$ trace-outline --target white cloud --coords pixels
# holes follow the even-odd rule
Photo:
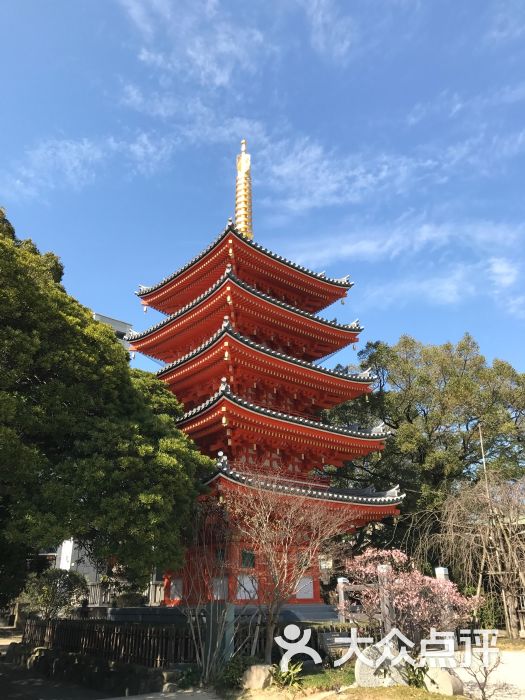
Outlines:
[[[522,82],[505,86],[496,92],[493,99],[493,104],[509,105],[525,101],[525,82]]]
[[[154,29],[151,15],[146,4],[141,0],[120,0],[120,3],[123,7],[131,20],[144,36],[149,38],[153,35]]]
[[[426,102],[419,102],[411,109],[406,118],[407,125],[414,126],[428,118],[450,119],[462,117],[466,119],[478,119],[481,115],[485,120],[490,116],[487,111],[502,108],[506,109],[510,106],[525,101],[525,82],[521,81],[500,86],[494,87],[481,93],[471,95],[461,94],[446,90],[441,92],[433,99]]]
[[[460,251],[468,250],[470,255],[476,253],[484,258],[495,246],[504,249],[512,249],[525,235],[525,227],[483,220],[463,221],[450,221],[439,223],[428,221],[426,216],[417,217],[406,215],[393,222],[385,222],[377,226],[370,226],[358,220],[348,225],[345,234],[331,235],[320,248],[315,240],[298,241],[288,248],[287,254],[299,263],[315,268],[321,268],[341,260],[366,261],[371,262],[402,257],[433,256],[439,251],[455,250]],[[504,258],[491,258],[500,263],[500,267],[494,266],[497,271],[502,269]]]
[[[126,83],[123,88],[123,92],[121,100],[122,104],[141,113],[160,118],[167,119],[187,113],[187,106],[182,98],[170,92],[151,92],[146,97],[140,87],[131,83]]]
[[[260,204],[285,216],[296,216],[314,209],[360,203],[380,197],[388,201],[450,182],[453,178],[492,177],[496,166],[525,153],[525,130],[489,135],[481,125],[464,139],[445,146],[432,140],[424,146],[398,152],[377,150],[337,150],[303,134],[291,131],[288,124],[268,126],[268,121],[252,117],[248,100],[240,100],[234,87],[235,79],[258,70],[260,59],[272,50],[257,25],[232,15],[215,1],[119,0],[140,34],[143,45],[137,56],[151,71],[147,88],[136,82],[125,82],[121,99],[122,104],[144,115],[165,121],[159,129],[143,129],[137,136],[50,140],[29,151],[14,168],[19,194],[66,185],[79,188],[94,178],[96,171],[112,158],[119,156],[135,172],[150,174],[171,161],[177,150],[197,144],[236,143],[242,136],[248,139],[254,155],[254,174]],[[355,33],[352,21],[333,0],[307,0],[303,4],[318,50],[348,56]],[[525,98],[525,83],[503,86],[492,99],[510,104]],[[460,95],[443,93],[441,99],[449,113],[465,111],[467,102]],[[412,119],[417,122],[431,107],[419,104]],[[414,3],[398,1],[386,4],[409,7]]]
[[[525,319],[525,295],[516,294],[516,284],[520,277],[520,271],[523,261],[515,257],[511,259],[507,257],[493,257],[488,259],[487,264],[487,270],[490,281],[491,279],[494,298],[508,314],[519,319]]]
[[[183,92],[158,88],[146,94],[135,84],[127,83],[123,89],[122,104],[149,116],[169,121],[171,131],[176,134],[181,144],[232,143],[245,136],[254,147],[254,178],[259,189],[259,202],[279,212],[281,217],[300,214],[316,208],[359,203],[373,196],[392,198],[407,195],[417,189],[445,184],[455,177],[493,176],[495,167],[525,152],[525,130],[493,136],[486,134],[482,125],[465,139],[444,146],[433,142],[411,153],[364,150],[351,152],[328,149],[320,142],[299,134],[291,134],[287,126],[276,136],[277,126],[269,130],[264,121],[244,116],[237,102],[217,102],[201,91],[185,97]],[[516,88],[503,91],[509,99],[520,91]]]
[[[453,117],[460,113],[464,108],[465,104],[465,100],[456,93],[451,93],[448,91],[441,91],[434,100],[423,102],[418,102],[410,111],[406,119],[409,126],[414,126],[430,116],[440,116]]]
[[[71,188],[77,191],[93,182],[100,174],[101,170],[117,157],[122,160],[128,173],[134,174],[151,175],[169,161],[177,145],[177,139],[152,133],[140,132],[133,137],[126,139],[117,139],[111,136],[92,138],[66,139],[48,139],[27,150],[20,160],[4,170],[0,183],[0,191],[5,198],[14,200],[40,198],[50,191]]]
[[[134,139],[127,141],[121,141],[119,144],[119,149],[126,159],[128,159],[135,171],[145,175],[151,175],[158,171],[161,167],[169,162],[178,144],[178,140],[171,136],[159,136],[155,134],[150,134],[143,132],[137,135]]]
[[[415,34],[422,3],[418,0],[367,0],[361,3],[352,3],[341,0],[295,0],[304,13],[308,24],[311,46],[318,55],[338,66],[346,66],[351,58],[366,53],[381,53],[382,57],[397,50],[395,40],[400,38],[406,43],[411,43]],[[280,3],[288,7],[293,4]]]
[[[196,101],[188,110],[192,116],[191,120],[179,126],[180,133],[188,143],[211,144],[221,143],[230,145],[239,143],[240,138],[246,138],[249,144],[257,143],[256,148],[264,152],[268,139],[266,128],[262,122],[241,116],[232,116],[220,115],[219,120],[213,110]]]
[[[316,52],[323,56],[339,62],[345,62],[356,40],[357,30],[356,24],[350,16],[341,13],[333,0],[303,0],[301,3],[309,23],[312,46]]]
[[[252,74],[260,70],[265,59],[275,50],[254,20],[255,11],[244,8],[235,16],[216,2],[180,0],[177,4],[166,0],[120,0],[127,13],[140,32],[144,43],[138,55],[141,62],[154,72],[148,91],[131,82],[124,86],[122,104],[146,115],[169,122],[169,132],[176,135],[179,145],[234,142],[246,136],[254,149],[254,178],[259,189],[259,202],[283,217],[297,215],[317,208],[360,203],[377,196],[391,199],[448,182],[453,178],[492,177],[496,166],[525,152],[525,132],[509,132],[503,135],[488,135],[482,122],[469,130],[467,136],[445,146],[435,140],[411,151],[393,152],[366,150],[339,152],[304,134],[291,133],[288,124],[280,128],[252,115],[250,104]],[[295,8],[300,7],[308,21],[313,48],[319,53],[344,65],[352,52],[358,31],[354,20],[336,0],[296,0]],[[405,0],[391,0],[380,5],[372,3],[359,16],[359,22],[377,27],[374,36],[386,34],[393,17],[399,18],[399,10],[415,15],[420,4]],[[409,119],[414,124],[436,109],[454,115],[468,111],[469,99],[444,91],[438,98],[438,106],[418,104]],[[508,103],[521,100],[525,93],[525,84],[502,86],[490,99]],[[470,101],[480,108],[490,98],[479,95]],[[361,45],[369,40],[363,35]],[[279,10],[285,16],[291,11]]]
[[[394,198],[412,193],[416,187],[420,190],[445,184],[454,178],[493,177],[496,167],[503,167],[508,161],[525,153],[525,130],[494,136],[486,134],[482,128],[479,132],[445,147],[438,144],[430,144],[412,153],[362,151],[348,152],[327,149],[319,142],[300,136],[268,141],[267,147],[257,152],[257,166],[260,180],[272,193],[265,201],[282,212],[297,214],[317,208],[363,202],[371,197]]]
[[[149,115],[169,120],[169,128],[144,130],[131,137],[108,136],[89,139],[49,139],[29,150],[9,173],[13,183],[7,190],[34,197],[35,192],[66,185],[77,189],[89,183],[106,162],[118,157],[135,171],[148,175],[171,162],[176,151],[197,144],[233,144],[242,137],[247,138],[256,155],[253,175],[259,191],[259,203],[285,216],[302,214],[313,209],[364,202],[378,196],[392,200],[419,190],[449,182],[453,178],[469,178],[474,171],[478,176],[493,177],[496,166],[525,153],[525,130],[490,139],[482,133],[444,148],[427,148],[427,153],[413,154],[362,151],[350,153],[327,149],[319,142],[300,136],[274,138],[262,121],[220,112],[198,97],[183,100],[166,93],[145,94],[134,83],[124,86],[122,101],[125,105]]]
[[[186,49],[186,55],[194,73],[199,81],[205,85],[226,86],[230,84],[234,71],[242,71],[255,72],[257,65],[255,58],[259,49],[264,47],[263,36],[261,32],[253,28],[237,26],[224,22],[219,22],[208,36],[196,36]]]
[[[492,138],[490,142],[490,155],[493,161],[497,160],[510,159],[525,153],[525,128],[520,131],[513,132],[503,135],[498,135]]]
[[[233,17],[215,2],[208,0],[179,0],[172,2],[165,0],[121,0],[121,4],[147,44],[139,52],[139,60],[149,66],[187,81],[196,81],[203,87],[224,88],[230,86],[234,78],[246,73],[253,73],[258,69],[259,61],[272,51],[271,43],[257,27],[238,17]]]
[[[506,306],[508,313],[520,319],[525,319],[525,295],[510,296],[506,301],[507,302]]]
[[[489,14],[489,27],[485,38],[489,43],[498,44],[512,42],[522,38],[525,34],[525,6],[522,0],[496,0],[492,4],[491,10]]]
[[[415,300],[442,306],[452,306],[472,297],[477,293],[477,282],[478,268],[476,264],[455,263],[442,269],[437,274],[426,271],[396,279],[384,284],[376,284],[372,287],[365,290],[361,304],[361,308],[380,306],[385,309],[390,306],[411,303]]]
[[[171,130],[181,147],[196,144],[206,145],[220,143],[233,145],[243,137],[251,143],[256,143],[258,155],[262,157],[269,145],[270,138],[263,123],[259,120],[218,112],[199,97],[183,99],[170,92],[153,92],[145,95],[137,85],[125,84],[121,103],[146,115],[169,120]]]
[[[309,237],[307,231],[300,241],[295,240],[285,251],[287,256],[308,267],[319,270],[328,268],[333,264],[348,261],[381,265],[386,261],[392,272],[388,282],[364,286],[359,307],[386,307],[393,304],[403,305],[416,299],[436,305],[454,306],[476,295],[480,298],[488,297],[508,313],[520,318],[525,316],[525,297],[515,295],[515,285],[518,280],[521,261],[512,257],[525,240],[525,226],[483,220],[435,222],[427,216],[416,217],[409,213],[392,222],[383,222],[375,226],[356,220],[349,224],[345,234],[331,234],[319,247],[317,237]],[[495,249],[502,253],[497,256],[492,255]]]
[[[326,150],[323,145],[308,138],[293,138],[270,141],[267,148],[258,154],[258,165],[261,179],[272,192],[269,201],[279,209],[294,213],[300,213],[314,208],[360,202],[372,194],[383,193],[394,195],[404,192],[416,181],[430,177],[439,170],[440,162],[428,157],[421,158],[406,156],[402,154],[361,152],[349,153]]]
[[[96,168],[106,159],[107,152],[113,147],[111,143],[99,143],[87,138],[76,139],[51,139],[43,141],[33,148],[26,151],[25,155],[17,165],[11,171],[5,169],[3,179],[0,183],[1,190],[16,198],[31,198],[37,196],[43,191],[66,186],[78,190],[93,180]]]
[[[507,258],[499,257],[493,257],[488,260],[488,272],[491,280],[496,290],[505,290],[512,286],[517,281],[519,269],[517,264]]]

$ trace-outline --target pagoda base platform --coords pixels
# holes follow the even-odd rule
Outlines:
[[[283,606],[280,615],[281,622],[285,624],[299,622],[333,622],[338,620],[338,615],[336,607],[322,603],[291,603]],[[250,611],[255,615],[258,609],[254,607],[252,612],[244,607],[243,614],[249,614]]]
[[[150,624],[179,624],[185,621],[185,614],[180,607],[157,606],[157,607],[111,608],[107,609],[107,619],[118,622],[138,622]],[[288,604],[282,607],[280,618],[283,623],[304,622],[333,622],[338,620],[338,615],[335,607],[321,603],[311,604]],[[256,615],[258,608],[254,606],[235,606],[237,614],[245,616]]]

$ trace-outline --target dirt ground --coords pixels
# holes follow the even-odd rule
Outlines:
[[[306,697],[300,692],[294,694],[276,690],[254,691],[228,695],[226,700],[277,700],[281,698],[289,700],[344,700],[442,700],[443,696],[410,688],[399,688],[369,689],[361,688],[350,690],[344,693],[336,694],[332,691],[310,694]],[[154,694],[135,696],[135,700],[189,700],[193,698],[197,700],[225,700],[212,692],[204,690],[188,690],[164,695]],[[124,698],[115,698],[112,700],[127,700]]]
[[[493,700],[525,700],[525,650],[515,651],[501,650],[501,663],[494,671],[489,678],[488,688],[492,696]],[[481,694],[475,682],[464,669],[456,669],[456,671],[464,683],[465,693],[476,699],[480,698]]]
[[[17,666],[0,662],[0,700],[100,700],[108,696],[99,692],[70,684],[51,680]],[[494,692],[492,696],[493,700],[525,700],[525,643],[502,645],[502,663],[491,677],[489,687]],[[367,689],[352,688],[336,696],[341,700],[430,700],[444,697],[409,688]],[[155,694],[140,696],[135,696],[136,700],[187,700],[193,696],[197,700],[217,700],[217,696],[212,692],[204,690],[196,690],[163,695]],[[266,691],[238,694],[235,700],[271,700],[292,696],[276,691]],[[472,698],[480,698],[480,693],[472,679],[459,668],[459,674],[465,685],[465,693]],[[0,652],[5,652],[10,642],[21,642],[21,635],[10,634],[9,636],[0,636]],[[324,700],[330,693],[317,693],[308,696],[308,700]],[[299,693],[296,698],[302,697]]]
[[[108,696],[106,694],[64,682],[60,682],[49,679],[35,672],[26,669],[17,665],[0,662],[0,700],[99,700]]]

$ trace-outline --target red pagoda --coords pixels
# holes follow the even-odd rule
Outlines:
[[[237,160],[236,217],[207,249],[161,282],[138,292],[141,302],[166,314],[166,318],[151,328],[131,336],[132,349],[167,363],[158,373],[187,409],[179,424],[205,454],[219,458],[216,472],[208,483],[218,493],[225,489],[251,488],[249,476],[255,465],[271,474],[284,465],[285,477],[268,483],[268,488],[281,490],[285,499],[295,495],[311,500],[312,508],[347,508],[353,528],[397,514],[402,497],[397,487],[385,492],[333,489],[329,479],[317,476],[325,464],[335,467],[383,448],[386,434],[382,427],[371,431],[330,426],[320,421],[320,411],[371,392],[372,377],[366,372],[349,375],[322,367],[315,362],[357,341],[362,328],[357,320],[346,326],[316,315],[332,303],[344,298],[352,285],[348,278],[332,279],[278,256],[252,240],[250,161],[244,140]],[[320,603],[318,565],[312,566],[311,578],[290,602]],[[185,573],[172,575],[166,586],[165,604],[178,604],[185,585]],[[235,581],[228,581],[222,595],[233,601],[247,597],[238,593]],[[247,558],[247,566],[257,567],[254,561]]]

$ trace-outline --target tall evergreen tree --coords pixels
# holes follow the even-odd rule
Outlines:
[[[130,578],[143,581],[153,566],[175,566],[181,557],[181,534],[189,519],[191,506],[198,492],[198,477],[211,463],[175,425],[182,408],[174,396],[154,376],[129,368],[127,354],[109,327],[94,320],[91,312],[66,293],[61,283],[63,267],[54,254],[41,254],[31,240],[19,240],[2,210],[0,214],[0,274],[2,297],[0,308],[0,520],[0,549],[6,562],[23,561],[29,552],[58,544],[63,539],[73,537],[86,546],[96,559],[118,561]],[[10,576],[9,564],[0,565],[0,576]]]
[[[399,482],[407,497],[402,507],[404,514],[438,507],[447,495],[464,481],[476,481],[481,465],[479,430],[481,424],[489,468],[505,472],[508,476],[522,475],[525,468],[525,375],[518,372],[507,362],[496,360],[489,366],[472,337],[467,334],[457,344],[425,345],[405,335],[393,347],[381,342],[369,343],[359,354],[360,368],[370,368],[376,377],[375,393],[366,398],[346,403],[325,414],[325,419],[336,424],[358,423],[371,426],[382,420],[392,432],[383,452],[348,465],[341,476],[346,482],[361,486],[372,483],[380,487]],[[378,528],[380,540],[385,541],[392,537],[392,528]],[[396,540],[404,534],[402,527],[397,529]]]

